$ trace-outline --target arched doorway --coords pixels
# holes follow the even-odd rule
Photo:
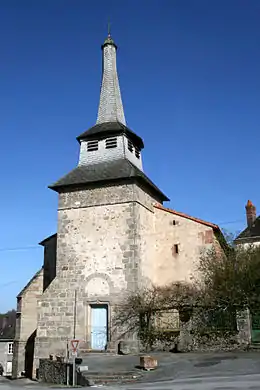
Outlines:
[[[33,371],[33,367],[34,351],[34,347],[36,335],[36,329],[30,336],[27,341],[26,343],[25,350],[25,376],[28,378],[32,379]]]

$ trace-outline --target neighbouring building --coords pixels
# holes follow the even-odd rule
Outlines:
[[[34,349],[34,343],[36,334],[37,322],[37,302],[43,292],[43,268],[37,272],[19,294],[18,293],[17,300],[16,325],[13,350],[15,358],[13,360],[13,369],[12,367],[13,376],[18,377],[24,376],[28,377],[32,377],[32,372]]]
[[[175,281],[189,281],[194,273],[202,250],[209,248],[213,245],[219,246],[218,238],[221,233],[217,225],[202,220],[168,208],[162,204],[170,199],[151,180],[143,171],[142,152],[144,145],[142,138],[130,129],[126,123],[119,85],[116,60],[117,46],[109,35],[102,46],[103,62],[103,72],[97,120],[95,125],[77,137],[80,147],[78,166],[49,187],[58,193],[58,219],[57,234],[50,236],[41,243],[44,247],[44,263],[43,268],[30,283],[18,299],[18,305],[21,297],[20,332],[18,327],[16,338],[14,378],[21,375],[25,360],[24,356],[26,340],[34,333],[34,374],[40,358],[47,357],[51,354],[65,354],[67,341],[75,336],[81,340],[79,348],[90,351],[103,350],[117,351],[119,341],[126,337],[113,329],[112,323],[114,308],[127,294],[149,284],[165,285]],[[134,343],[133,336],[128,335],[126,342]],[[26,320],[31,314],[33,319],[27,326]],[[28,302],[32,299],[30,308]]]
[[[245,207],[246,211],[246,215],[247,227],[235,238],[234,242],[237,248],[243,247],[241,248],[258,247],[260,244],[260,216],[257,217],[256,208],[252,202],[249,199]],[[248,321],[250,328],[250,343],[259,345],[260,341],[260,311],[256,310],[257,311],[248,312]]]
[[[246,209],[246,213],[247,227],[235,238],[234,242],[236,246],[242,245],[245,247],[249,245],[253,245],[256,246],[260,245],[260,216],[257,217],[256,210],[256,208],[250,200],[249,199],[245,207]]]
[[[7,376],[11,376],[12,374],[13,349],[13,343],[15,331],[14,327],[12,324],[8,323],[8,319],[7,317],[3,317],[2,325],[0,331],[0,375]]]

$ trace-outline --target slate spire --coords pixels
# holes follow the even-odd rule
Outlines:
[[[112,38],[110,32],[110,28],[109,28],[107,37],[102,46],[103,58],[102,82],[101,86],[100,97],[97,121],[96,123],[99,124],[109,122],[119,122],[126,126],[124,111],[121,96],[118,77],[117,71],[116,56],[117,47]]]

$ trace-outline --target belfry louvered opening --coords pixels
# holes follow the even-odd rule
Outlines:
[[[96,140],[92,140],[94,141],[88,141],[87,146],[87,151],[89,152],[93,151],[97,151],[98,149],[98,141]]]
[[[110,138],[106,139],[106,149],[115,148],[117,147],[117,139],[115,136],[114,138]]]
[[[131,152],[133,152],[134,148],[133,144],[128,138],[128,150]]]

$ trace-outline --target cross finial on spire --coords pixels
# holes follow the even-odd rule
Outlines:
[[[110,19],[108,19],[108,37],[111,37],[111,26]]]

